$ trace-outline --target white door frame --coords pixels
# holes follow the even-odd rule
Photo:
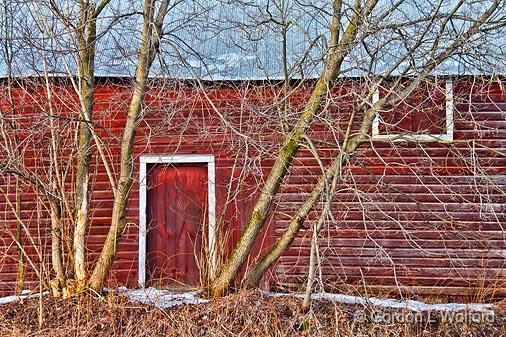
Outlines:
[[[208,251],[208,260],[210,276],[213,277],[217,263],[216,238],[216,220],[215,173],[215,163],[213,155],[190,154],[191,155],[144,155],[140,156],[139,184],[139,239],[138,272],[138,281],[139,287],[145,287],[146,275],[146,251],[147,217],[146,213],[147,207],[147,164],[163,164],[172,163],[176,164],[183,163],[206,163],[208,170]]]

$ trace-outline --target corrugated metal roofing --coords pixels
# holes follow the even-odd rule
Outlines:
[[[287,39],[287,61],[289,76],[293,78],[316,77],[321,69],[327,44],[330,15],[329,1],[313,0],[250,0],[232,1],[177,1],[167,16],[161,52],[151,71],[152,77],[195,78],[207,80],[247,80],[283,78],[281,20],[288,22]],[[393,74],[402,73],[405,68],[411,68],[410,72],[415,72],[429,58],[434,36],[439,32],[443,18],[436,18],[433,25],[429,24],[429,19],[440,4],[440,13],[447,13],[453,9],[456,0],[380,0],[366,27],[374,31],[362,45],[352,51],[343,65],[343,76],[358,76],[388,72],[418,38],[425,34],[420,46],[394,70]],[[76,43],[69,29],[40,2],[13,1],[3,7],[1,34],[4,42],[12,43],[12,74],[16,76],[42,75],[46,69],[51,76],[60,76],[76,72]],[[100,32],[109,27],[99,38],[97,46],[96,76],[131,76],[135,73],[136,58],[140,37],[142,2],[113,0],[98,22]],[[450,59],[435,70],[434,74],[506,74],[506,30],[504,26],[506,15],[505,5],[503,1],[493,18],[495,22],[486,33],[477,36],[459,51],[459,56]],[[441,36],[441,46],[448,45],[468,27],[470,18],[476,18],[493,0],[465,1]],[[9,63],[6,48],[1,49],[0,77],[6,77]],[[61,1],[61,10],[73,21],[76,17],[76,9]],[[343,27],[347,24],[353,1],[345,1],[345,17],[342,23]],[[118,14],[129,14],[120,20],[115,20]],[[8,22],[12,22],[12,29],[5,29]],[[392,11],[393,4],[402,3]]]

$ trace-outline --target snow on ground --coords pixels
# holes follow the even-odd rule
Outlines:
[[[428,311],[453,312],[465,311],[472,312],[493,312],[494,304],[452,303],[432,304],[419,301],[410,300],[402,301],[388,298],[362,297],[347,295],[327,293],[312,293],[312,299],[317,300],[327,300],[338,303],[368,305],[386,308],[403,309],[407,309],[417,312],[430,312]],[[199,291],[187,292],[176,292],[168,290],[152,288],[138,289],[129,289],[122,287],[116,290],[117,293],[127,295],[132,302],[140,302],[146,304],[151,304],[157,307],[164,308],[168,308],[184,304],[196,304],[209,302],[208,300],[196,297]],[[302,299],[305,294],[295,293],[297,294],[266,292],[261,292],[266,296],[294,296]]]
[[[17,302],[25,299],[39,297],[41,293],[32,293],[32,291],[28,290],[23,290],[21,294],[22,295],[13,295],[4,297],[0,297],[0,304],[5,304],[13,302]]]
[[[393,299],[370,297],[361,297],[349,295],[326,293],[313,293],[311,298],[315,300],[328,300],[333,302],[349,304],[369,305],[387,308],[403,308],[418,312],[438,311],[445,312],[471,311],[474,312],[493,312],[493,304],[456,303],[450,303],[432,304],[419,301],[407,300],[402,301]],[[294,296],[302,299],[305,295],[300,293],[294,294],[264,292],[265,296]]]
[[[439,311],[442,312],[457,312],[461,311],[493,313],[494,304],[453,303],[431,304],[419,301],[409,300],[402,301],[393,299],[370,297],[361,297],[348,295],[327,293],[312,293],[312,299],[317,300],[326,300],[338,303],[353,304],[374,306],[386,308],[408,309],[412,311],[419,312]],[[185,292],[177,292],[165,289],[148,288],[134,289],[129,289],[125,287],[120,287],[115,290],[115,293],[127,296],[131,302],[139,302],[145,304],[150,304],[160,308],[169,308],[185,304],[196,304],[209,302],[208,300],[197,297],[199,291]],[[0,304],[4,304],[40,296],[40,293],[32,293],[28,290],[24,290],[21,295],[11,296],[0,298]],[[265,296],[279,297],[282,296],[293,296],[299,298],[303,298],[305,294],[297,293],[293,294],[262,291]]]
[[[186,292],[175,292],[170,290],[153,288],[135,289],[129,289],[125,287],[116,288],[116,293],[126,295],[131,302],[140,302],[144,304],[151,304],[160,308],[168,308],[185,304],[196,304],[208,302],[209,301],[195,296],[199,293],[198,291]]]

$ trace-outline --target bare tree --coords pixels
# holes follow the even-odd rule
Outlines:
[[[180,2],[145,0],[143,9],[113,1],[67,3],[51,1],[18,2],[28,17],[17,16],[10,1],[3,4],[14,23],[5,22],[4,58],[11,60],[5,96],[13,108],[1,110],[1,178],[15,178],[15,199],[11,201],[12,193],[5,191],[6,207],[17,224],[12,236],[18,250],[19,274],[44,262],[45,236],[51,237],[51,268],[40,271],[38,278],[48,278],[56,295],[91,289],[101,291],[112,267],[121,237],[128,228],[128,205],[135,176],[134,144],[149,147],[153,136],[171,137],[170,151],[178,152],[187,134],[214,141],[217,127],[225,145],[233,153],[221,214],[217,214],[218,234],[223,243],[231,239],[227,227],[234,209],[254,197],[255,201],[239,240],[210,285],[211,295],[220,296],[228,292],[247,262],[255,261],[246,271],[242,286],[257,287],[265,274],[300,238],[301,232],[311,234],[310,261],[307,276],[306,308],[319,271],[320,243],[334,215],[333,208],[346,207],[345,190],[356,198],[366,217],[367,196],[349,182],[347,172],[361,152],[378,150],[372,129],[380,125],[396,128],[385,116],[393,109],[410,101],[420,87],[440,87],[433,75],[439,67],[449,67],[453,61],[479,63],[481,52],[478,47],[486,37],[504,27],[504,4],[498,0],[470,4],[465,1],[426,1],[421,9],[415,0],[382,1],[366,0],[319,2],[308,1],[220,2],[217,17],[208,1]],[[262,234],[270,217],[277,216],[286,183],[302,151],[317,162],[318,170],[302,203],[297,204],[273,245],[256,260],[253,247],[262,243]],[[227,83],[227,88],[237,100],[230,104],[221,98],[220,87],[205,81],[216,75],[228,78],[217,64],[223,60],[202,50],[207,35],[215,35],[246,53],[246,59],[265,72],[265,85],[244,81]],[[131,81],[124,79],[127,95],[117,94],[103,111],[95,95],[100,72],[101,44],[111,44],[117,64],[105,64],[109,70],[116,66],[129,68]],[[106,191],[93,180],[99,175],[105,176],[112,198],[104,203],[113,210],[105,242],[92,252],[86,242],[94,224],[91,212],[94,190]],[[52,230],[33,238],[23,215],[22,189],[34,191],[39,222],[48,221]],[[181,3],[189,7],[174,20],[193,33],[194,39],[182,38],[167,29],[167,18]],[[260,43],[279,48],[279,73],[271,77]],[[114,130],[99,121],[112,115],[118,106],[126,123]],[[25,121],[21,101],[12,98],[20,93],[33,103],[33,121]],[[397,140],[420,144],[423,137],[401,134],[381,141],[395,145]],[[22,62],[36,76],[16,78],[16,62]],[[312,128],[325,127],[331,139],[313,139]],[[37,248],[35,259],[22,248],[24,241]],[[273,42],[263,35],[268,29],[280,39]],[[140,21],[142,25],[139,41],[132,37]],[[120,40],[123,30],[129,30],[125,47]],[[202,13],[212,12],[203,22],[195,19]],[[139,136],[137,131],[144,123],[148,132]],[[360,77],[350,82],[341,79],[347,75]],[[154,96],[159,100],[153,110],[149,105]],[[221,16],[222,9],[232,11],[229,18]],[[177,77],[191,79],[191,84],[178,82]],[[152,80],[161,73],[171,78]],[[227,32],[241,32],[231,39]],[[30,56],[16,55],[16,48]],[[292,40],[303,41],[294,48]],[[105,42],[111,31],[115,36]]]
[[[169,9],[169,1],[158,2],[146,0],[142,11],[143,19],[141,42],[132,99],[127,112],[127,120],[121,144],[120,171],[117,183],[100,137],[96,132],[93,120],[94,103],[96,43],[122,17],[128,17],[136,14],[127,12],[116,14],[107,25],[101,24],[101,31],[96,30],[102,11],[115,12],[108,8],[109,0],[95,4],[80,0],[76,8],[52,1],[22,8],[31,14],[25,26],[17,29],[18,35],[31,24],[46,38],[23,41],[33,43],[32,48],[42,55],[42,74],[44,91],[46,95],[51,134],[50,151],[51,164],[50,177],[43,177],[23,164],[14,153],[2,163],[3,171],[22,179],[47,198],[51,222],[52,262],[55,278],[51,283],[54,294],[68,294],[90,288],[100,291],[109,272],[125,222],[126,205],[133,179],[132,150],[137,128],[142,118],[143,104],[150,68],[158,52],[164,19]],[[89,224],[90,163],[92,159],[92,146],[97,149],[99,159],[106,168],[115,198],[111,228],[108,238],[93,272],[88,279],[85,241]],[[69,80],[70,87],[74,89],[79,98],[79,106],[70,106],[77,111],[77,116],[70,118],[59,112],[55,101],[66,104],[61,97],[55,97],[52,69],[55,55],[60,58],[60,70]],[[75,147],[68,146],[65,134],[62,139],[59,130],[61,120],[79,121]],[[74,175],[74,189],[72,194],[67,189],[73,157],[76,159]],[[68,40],[57,40],[62,33],[70,36]],[[75,276],[75,286],[73,279],[68,282],[67,275]],[[72,60],[66,55],[75,56],[75,69]],[[72,229],[67,231],[69,219]],[[76,48],[71,45],[74,41]]]
[[[132,153],[136,131],[140,121],[142,112],[142,104],[146,90],[147,83],[149,74],[149,70],[155,58],[160,42],[164,18],[167,13],[169,3],[168,0],[162,1],[157,11],[152,1],[146,0],[144,6],[144,20],[142,34],[142,42],[136,76],[136,82],[133,96],[129,107],[126,125],[124,130],[121,144],[120,173],[115,195],[111,228],[109,232],[105,243],[90,280],[90,287],[97,291],[101,290],[111,268],[117,249],[117,243],[120,238],[126,222],[125,216],[127,203],[133,179],[133,162]]]
[[[358,113],[351,116],[347,132],[336,158],[319,180],[309,197],[299,209],[281,237],[247,274],[244,282],[247,287],[257,286],[265,271],[287,250],[330,179],[339,174],[340,170],[359,145],[369,140],[371,126],[375,117],[381,110],[389,107],[404,99],[439,65],[449,58],[459,53],[462,47],[477,35],[482,34],[496,25],[495,17],[501,7],[501,1],[493,1],[477,17],[465,19],[473,23],[449,42],[444,38],[465,1],[458,1],[448,10],[443,10],[440,3],[435,5],[436,11],[427,17],[420,20],[426,24],[405,53],[393,61],[390,70],[371,83],[368,90],[357,108]],[[382,29],[384,19],[389,17],[404,2],[400,1],[382,9],[379,15],[374,11],[377,1],[355,1],[348,25],[341,37],[339,28],[343,20],[342,1],[335,1],[333,7],[330,42],[326,56],[324,69],[305,108],[293,129],[281,147],[275,163],[272,168],[252,213],[232,254],[226,262],[211,286],[211,291],[214,296],[220,296],[227,292],[245,261],[253,244],[266,220],[271,204],[316,113],[324,104],[337,77],[344,59],[356,46],[360,46],[375,29]],[[374,92],[383,85],[385,78],[406,62],[411,65],[400,71],[400,76],[412,76],[410,83],[401,90],[394,87],[389,94],[370,106]],[[416,49],[426,42],[427,35],[431,40],[430,56],[424,63],[412,62]],[[356,118],[363,116],[358,130],[352,130]],[[397,23],[398,28],[411,23]]]
[[[79,74],[79,96],[81,104],[81,121],[79,124],[79,136],[78,155],[76,167],[75,202],[76,222],[73,241],[74,249],[74,267],[76,279],[79,288],[84,288],[87,280],[86,264],[85,257],[85,239],[88,220],[89,204],[89,186],[90,172],[89,172],[91,156],[90,148],[93,130],[92,125],[92,117],[94,101],[94,84],[95,79],[94,68],[97,33],[96,20],[110,0],[105,0],[97,5],[91,4],[87,1],[79,1],[79,17],[76,29],[79,52],[78,64]],[[101,146],[95,135],[97,146]]]

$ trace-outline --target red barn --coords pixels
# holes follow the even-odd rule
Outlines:
[[[322,286],[340,291],[440,295],[504,295],[506,252],[506,92],[504,78],[487,73],[476,75],[456,71],[432,76],[405,101],[376,118],[370,131],[370,142],[362,144],[346,165],[320,240],[319,269]],[[135,182],[131,191],[128,209],[128,223],[119,246],[109,285],[148,286],[197,285],[226,258],[240,234],[287,131],[302,109],[314,85],[314,75],[290,80],[288,89],[281,80],[271,80],[260,71],[246,79],[230,75],[228,67],[221,74],[217,59],[214,75],[198,85],[188,76],[165,78],[152,77],[135,143]],[[20,160],[32,179],[49,179],[57,162],[61,169],[58,176],[70,187],[74,183],[72,179],[76,129],[75,111],[80,107],[70,77],[56,76],[46,81],[44,77],[25,73],[9,89],[6,77],[0,87],[0,104],[4,124],[10,119],[6,117],[14,108],[19,156],[13,159],[0,152],[2,165],[11,160]],[[306,136],[312,141],[301,148],[273,203],[267,223],[245,268],[249,266],[275,242],[336,152],[356,103],[368,81],[365,76],[342,76]],[[14,239],[17,226],[21,223],[24,249],[30,258],[24,260],[26,287],[32,288],[51,273],[46,267],[49,261],[51,227],[46,203],[31,185],[5,170],[0,170],[0,291],[12,292],[15,286],[19,255]],[[114,172],[118,169],[119,145],[132,86],[130,80],[102,69],[105,75],[97,79],[93,123],[106,151],[102,155],[93,147],[90,224],[86,245],[90,264],[98,254],[110,226],[113,194],[106,166]],[[311,238],[311,228],[320,216],[321,205],[313,210],[293,244],[264,278],[263,287],[296,289],[305,282]],[[49,156],[49,147],[55,147],[59,157]],[[377,90],[371,100],[378,100],[384,92]],[[70,233],[71,222],[65,230]]]
[[[361,288],[363,283],[378,289],[407,288],[419,292],[437,292],[459,294],[480,289],[501,288],[504,280],[505,244],[502,226],[505,221],[505,113],[506,95],[500,79],[476,83],[473,78],[455,78],[452,87],[452,142],[374,142],[372,146],[363,146],[348,167],[333,210],[333,220],[325,230],[322,246],[322,274],[330,284],[343,286],[353,284]],[[260,83],[208,83],[207,94],[226,116],[219,117],[199,91],[184,83],[174,82],[160,84],[155,82],[151,88],[146,116],[140,128],[135,148],[136,182],[132,190],[128,225],[121,243],[112,279],[121,284],[138,285],[162,276],[192,284],[198,284],[198,256],[215,263],[237,238],[248,216],[264,175],[272,164],[282,132],[276,125],[278,116],[268,112],[281,88]],[[264,249],[271,244],[317,179],[320,169],[314,155],[307,149],[300,152],[277,198],[266,230],[257,248]],[[97,89],[96,120],[112,161],[118,156],[118,131],[124,123],[125,96],[129,95],[129,86],[104,79]],[[43,149],[48,145],[47,130],[39,127],[51,118],[40,106],[43,90],[36,87],[27,93],[24,88],[15,89],[17,102],[24,110],[20,120],[37,140],[24,153],[25,162],[37,173],[46,169],[47,161]],[[92,220],[87,246],[92,251],[98,251],[108,229],[113,196],[104,167],[97,157],[93,167]],[[1,279],[2,290],[12,289],[16,279],[16,248],[10,235],[17,223],[6,197],[15,203],[12,177],[2,175],[3,253]],[[304,230],[290,249],[269,273],[269,284],[276,286],[299,285],[305,276],[310,236]],[[36,241],[50,233],[46,211],[38,202],[36,192],[23,186],[21,217]],[[345,121],[350,109],[342,103],[360,80],[343,80],[335,91],[335,100],[324,118]],[[53,87],[60,101],[55,107],[62,116],[73,102],[65,82]],[[322,145],[331,142],[336,130],[317,123],[309,135]],[[323,163],[329,162],[335,149],[331,146],[318,146],[318,154]],[[200,256],[200,247],[214,243],[221,248],[216,256]],[[310,88],[301,87],[294,105],[303,103]],[[443,99],[441,121],[448,120],[448,106]],[[63,118],[58,131],[71,138]],[[204,234],[200,228],[209,219],[216,219]],[[25,242],[33,258],[38,259],[28,237]],[[380,136],[384,128],[380,123],[378,130]],[[318,218],[316,212],[307,223]]]

